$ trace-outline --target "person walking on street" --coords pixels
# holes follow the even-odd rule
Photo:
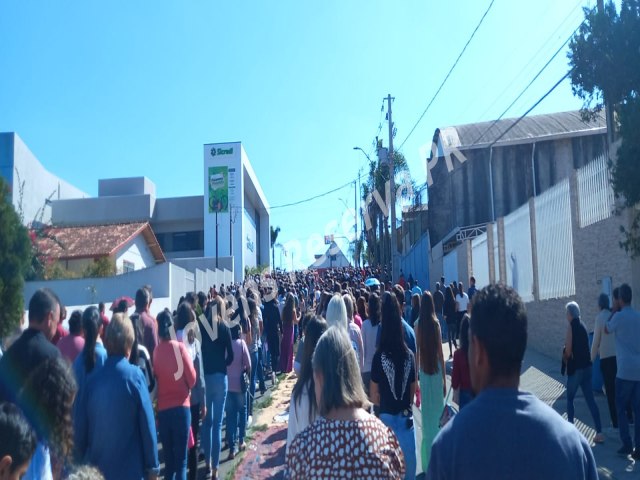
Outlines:
[[[515,290],[503,285],[490,285],[475,293],[473,312],[470,321],[469,362],[472,386],[478,396],[443,427],[433,444],[426,477],[430,479],[464,480],[505,479],[533,480],[544,479],[576,479],[597,480],[598,474],[593,452],[583,435],[549,406],[532,394],[519,389],[520,375],[527,342],[527,316],[525,306]]]
[[[616,394],[616,404],[620,437],[623,444],[618,453],[622,455],[632,454],[634,459],[640,459],[640,427],[639,423],[640,415],[640,314],[631,307],[632,295],[632,289],[628,284],[624,284],[619,287],[621,310],[613,315],[605,327],[605,333],[614,334],[617,357],[617,370],[615,386]],[[634,442],[632,442],[629,429],[629,422],[625,412],[630,402],[635,420],[634,428],[635,432]],[[635,444],[636,450],[632,449]]]
[[[449,286],[444,288],[444,314],[448,333],[449,355],[449,359],[453,359],[453,347],[458,348],[456,337],[457,333],[456,327],[457,321],[456,322],[457,315],[455,298],[451,286]]]
[[[575,302],[569,302],[566,306],[566,318],[568,322],[563,357],[566,364],[567,376],[567,416],[570,423],[574,423],[574,399],[579,387],[581,388],[595,424],[596,434],[594,438],[595,444],[604,442],[599,410],[595,401],[592,389],[592,366],[590,357],[588,336],[586,327],[581,320],[579,305]]]

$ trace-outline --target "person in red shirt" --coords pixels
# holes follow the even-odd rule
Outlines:
[[[158,315],[158,331],[160,342],[153,352],[153,368],[156,376],[158,388],[157,396],[158,412],[158,430],[165,454],[165,478],[186,478],[188,441],[191,423],[190,400],[190,391],[196,383],[196,372],[191,357],[183,343],[172,339],[172,314],[166,309]]]
[[[67,313],[66,309],[64,305],[60,304],[60,314],[59,319],[54,336],[51,339],[51,344],[52,342],[55,346],[61,338],[65,337],[68,333],[63,326],[63,321],[67,318]]]
[[[466,313],[463,317],[460,328],[460,344],[461,348],[457,349],[453,357],[453,367],[451,384],[451,388],[454,389],[454,400],[461,410],[466,405],[475,397],[472,389],[470,375],[468,357],[469,341],[468,337],[469,321],[469,317]]]
[[[106,316],[105,311],[105,306],[104,302],[100,302],[98,306],[99,313],[101,321],[103,327],[102,329],[101,338],[104,342],[106,330],[109,323],[109,318]]]
[[[69,321],[69,334],[61,338],[56,345],[62,354],[63,357],[71,363],[73,363],[84,347],[85,341],[83,336],[82,323],[82,312],[79,310],[74,310],[71,315]]]

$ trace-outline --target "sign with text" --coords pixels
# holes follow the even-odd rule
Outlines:
[[[208,168],[209,188],[209,213],[227,213],[229,210],[229,174],[227,166],[216,166]]]

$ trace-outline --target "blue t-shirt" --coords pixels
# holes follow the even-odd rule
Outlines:
[[[606,331],[610,334],[615,334],[615,341],[617,360],[617,377],[623,380],[636,381],[640,381],[640,314],[628,306],[613,315],[606,326]]]
[[[595,460],[589,444],[580,432],[551,408],[532,394],[512,389],[492,389],[484,390],[444,427],[437,436],[433,443],[427,477],[432,480],[467,479],[525,479],[598,480]]]
[[[407,346],[412,352],[415,356],[417,350],[416,339],[415,333],[412,327],[402,318],[402,322],[404,333],[404,339]],[[376,349],[379,344],[380,337],[382,329],[383,328],[379,328],[376,335]]]

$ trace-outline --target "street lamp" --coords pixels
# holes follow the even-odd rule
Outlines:
[[[371,160],[369,156],[361,147],[356,146],[352,148],[354,149],[352,150],[358,150],[362,152],[366,157],[369,162],[371,163]]]

